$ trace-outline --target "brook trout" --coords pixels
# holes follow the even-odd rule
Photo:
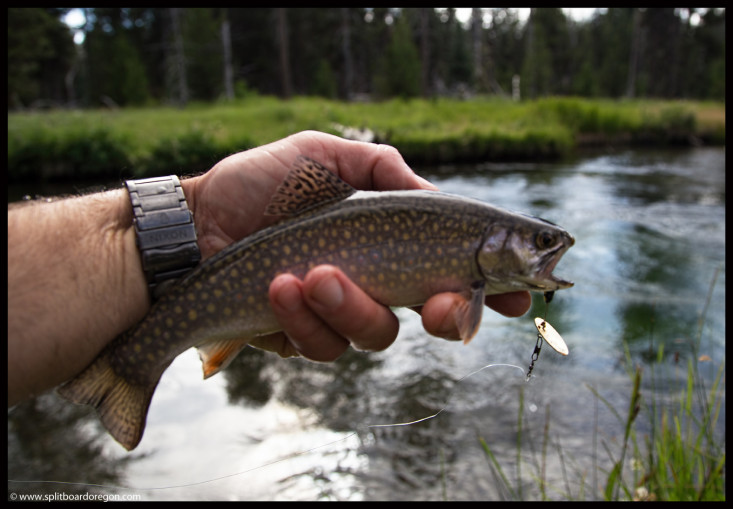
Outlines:
[[[575,240],[565,230],[545,220],[510,212],[476,200],[433,191],[358,191],[316,162],[301,155],[271,200],[266,213],[287,216],[284,220],[228,246],[192,270],[155,302],[142,322],[112,341],[82,373],[58,389],[60,394],[73,402],[94,406],[109,433],[128,450],[135,449],[142,437],[149,405],[161,375],[177,356],[191,347],[198,347],[205,379],[223,369],[248,344],[268,349],[266,335],[282,330],[269,306],[268,293],[270,282],[280,273],[291,273],[302,279],[311,268],[324,263],[337,266],[375,300],[387,306],[415,306],[425,303],[432,295],[447,291],[464,293],[467,303],[455,312],[461,338],[467,343],[479,329],[485,295],[524,290],[544,292],[568,288],[572,283],[553,276],[552,269]]]

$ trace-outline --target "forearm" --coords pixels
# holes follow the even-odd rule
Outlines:
[[[132,210],[127,191],[119,190],[45,203],[33,204],[10,209],[8,215],[8,389],[9,405],[55,386],[81,371],[116,336],[141,319],[151,305],[132,226]]]

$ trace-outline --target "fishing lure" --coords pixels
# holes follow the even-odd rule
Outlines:
[[[547,342],[555,351],[564,356],[569,355],[569,350],[565,342],[561,336],[548,321],[544,318],[536,317],[534,321],[538,332],[536,344],[532,355],[530,364],[525,378],[529,380],[536,361],[538,360],[543,340]],[[554,291],[544,292],[544,300],[546,305],[545,316],[547,315],[547,309],[554,296]]]

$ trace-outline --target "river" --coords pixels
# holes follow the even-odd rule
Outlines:
[[[568,160],[546,163],[457,165],[415,169],[442,189],[548,219],[570,231],[577,240],[554,272],[575,282],[574,288],[558,292],[547,308],[538,293],[528,314],[512,320],[487,310],[479,333],[468,346],[427,336],[416,313],[398,309],[401,325],[398,341],[386,351],[370,354],[349,352],[332,365],[289,359],[248,348],[224,373],[203,382],[196,352],[185,352],[166,371],[152,401],[145,436],[134,453],[127,453],[109,437],[89,413],[50,394],[8,410],[8,473],[10,480],[78,482],[101,485],[8,482],[8,493],[112,493],[138,496],[142,499],[295,500],[466,500],[599,498],[613,458],[618,458],[624,427],[607,404],[625,418],[633,383],[627,371],[642,367],[644,405],[673,403],[684,384],[688,361],[693,360],[708,389],[725,357],[725,149],[703,147],[677,150],[625,149],[579,154]],[[528,381],[526,375],[537,337],[532,317],[545,315],[569,345],[570,354],[564,358],[544,345]],[[641,417],[635,422],[641,440],[648,427]],[[717,430],[725,430],[725,393]],[[375,427],[430,418],[410,425]],[[488,456],[481,443],[487,444],[496,463]]]

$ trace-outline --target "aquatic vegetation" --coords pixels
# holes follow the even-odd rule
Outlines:
[[[597,433],[593,441],[593,470],[589,479],[585,470],[578,466],[576,459],[563,454],[560,438],[554,442],[562,472],[563,485],[548,480],[546,465],[549,461],[548,447],[553,443],[550,434],[550,406],[546,408],[541,450],[530,475],[536,484],[540,499],[584,500],[588,499],[666,501],[725,501],[725,432],[717,429],[725,394],[723,380],[725,369],[722,361],[709,389],[699,371],[700,363],[711,362],[710,358],[699,351],[703,325],[718,274],[716,270],[700,319],[696,338],[691,346],[694,354],[687,362],[686,375],[662,378],[678,382],[679,386],[662,387],[658,385],[659,372],[679,371],[677,362],[665,363],[663,344],[658,348],[656,358],[651,367],[648,383],[642,384],[643,370],[634,364],[629,348],[625,347],[625,361],[631,383],[631,391],[625,412],[606,399],[597,388],[586,385],[597,401],[609,409],[623,431],[620,442],[614,437],[601,438],[600,444],[607,457],[601,458],[597,453]],[[486,456],[491,472],[498,481],[509,500],[528,499],[522,475],[523,456],[524,410],[522,389],[517,424],[516,475],[514,479],[498,461],[489,443],[479,435],[478,441]],[[605,485],[598,487],[598,475],[605,476]]]

